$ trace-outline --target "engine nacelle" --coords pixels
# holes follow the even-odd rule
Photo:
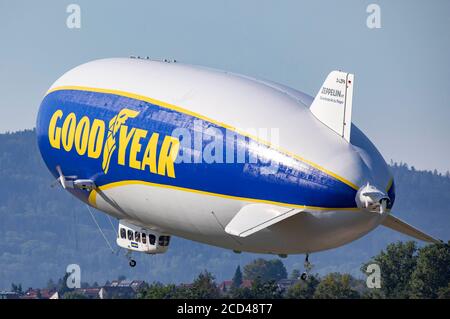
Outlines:
[[[121,247],[129,250],[151,254],[155,254],[164,253],[167,251],[170,241],[170,235],[165,234],[152,230],[150,230],[134,225],[123,220],[119,220],[119,224],[117,238],[116,243]]]
[[[381,191],[374,186],[367,183],[365,186],[361,187],[358,191],[355,199],[358,207],[361,209],[371,212],[376,212],[382,214],[386,213],[386,207],[389,206],[389,201],[390,201],[389,197],[385,192]]]

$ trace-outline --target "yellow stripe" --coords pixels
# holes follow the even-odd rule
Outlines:
[[[390,192],[389,191],[393,184],[393,177],[391,177],[386,188],[386,192]]]
[[[164,184],[160,184],[137,180],[127,180],[123,181],[115,182],[103,185],[97,188],[101,191],[103,191],[117,187],[129,185],[141,185],[157,187],[177,190],[189,192],[199,194],[219,197],[221,198],[230,199],[260,203],[272,204],[286,207],[293,208],[316,210],[330,210],[334,211],[339,210],[352,211],[356,211],[360,210],[356,207],[344,208],[338,208],[320,207],[314,206],[298,205],[274,201],[251,198],[241,197],[210,192],[187,188]],[[99,191],[92,190],[89,195],[89,201],[92,205],[96,207],[96,198]]]
[[[93,190],[91,190],[88,197],[88,201],[93,207],[97,207],[97,203],[96,199],[97,191]]]
[[[241,131],[236,128],[221,122],[212,119],[202,115],[177,106],[164,102],[140,95],[123,91],[110,89],[95,88],[79,86],[61,86],[49,90],[46,94],[47,95],[53,92],[63,90],[75,90],[102,93],[113,94],[139,100],[143,101],[192,116],[212,123],[252,139],[269,147],[305,163],[331,176],[356,190],[360,188],[359,186],[321,166],[280,147],[274,146],[269,142]]]

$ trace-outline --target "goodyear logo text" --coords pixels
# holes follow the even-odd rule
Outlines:
[[[76,114],[72,112],[65,116],[62,110],[58,109],[51,117],[48,128],[49,144],[56,149],[62,149],[68,152],[75,150],[78,155],[96,159],[102,157],[102,169],[107,175],[113,155],[117,150],[117,164],[135,169],[148,171],[152,173],[175,178],[174,163],[177,157],[180,143],[177,138],[167,135],[161,138],[158,132],[150,132],[140,128],[126,126],[127,119],[136,117],[140,112],[129,109],[123,109],[110,120],[107,128],[104,121],[100,119],[91,119],[86,116],[77,119]],[[148,142],[144,142],[148,136]]]

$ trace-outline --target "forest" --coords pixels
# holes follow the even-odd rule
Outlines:
[[[118,250],[114,243],[116,222],[100,212],[93,213],[112,246],[114,251],[109,248],[84,205],[59,187],[50,187],[54,180],[46,168],[39,154],[34,129],[0,135],[0,267],[0,289],[10,290],[11,283],[19,283],[24,287],[44,287],[50,279],[57,281],[65,271],[68,264],[80,264],[83,283],[102,283],[120,276],[165,285],[195,282],[206,269],[208,274],[212,274],[216,283],[233,278],[238,264],[243,269],[248,264],[261,258],[268,260],[280,260],[275,257],[247,253],[235,254],[231,251],[174,237],[168,252],[159,256],[135,255],[137,266],[131,270],[122,250]],[[438,238],[450,239],[450,216],[449,212],[450,192],[450,174],[433,171],[421,171],[404,163],[391,163],[391,168],[395,178],[397,197],[393,212],[397,216]],[[412,239],[380,226],[368,235],[352,243],[336,249],[312,254],[310,259],[314,266],[314,277],[322,283],[348,281],[334,274],[346,274],[357,281],[366,279],[361,269],[367,262],[399,241],[405,242]],[[298,270],[302,271],[304,256],[295,255],[281,260],[288,274]],[[417,266],[422,265],[421,250],[426,248],[423,243],[416,243],[413,250]],[[395,287],[392,292],[386,290],[386,296],[411,296],[401,288]]]

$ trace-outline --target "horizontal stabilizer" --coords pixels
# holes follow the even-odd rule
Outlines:
[[[327,77],[320,90],[309,108],[316,118],[346,140],[348,142],[350,142],[350,137],[352,106],[353,89],[354,83],[354,75],[352,74],[339,71],[332,71]]]
[[[296,214],[303,211],[299,209],[294,209],[268,204],[250,204],[243,207],[228,224],[225,228],[226,232],[232,235],[242,237],[246,237]]]
[[[392,215],[388,215],[386,219],[383,221],[382,225],[391,229],[410,236],[419,240],[420,240],[432,243],[441,243],[443,242],[430,236],[412,226]]]

